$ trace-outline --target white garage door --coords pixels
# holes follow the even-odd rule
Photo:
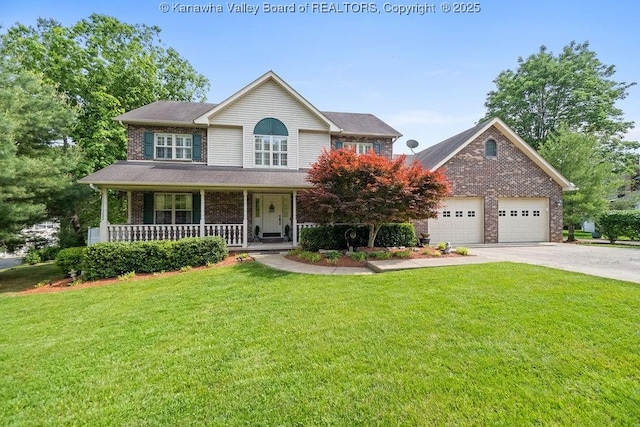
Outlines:
[[[513,242],[537,242],[548,241],[549,220],[548,217],[548,199],[544,198],[504,198],[498,200],[498,240],[500,243]]]
[[[444,200],[445,207],[439,210],[437,220],[429,220],[428,227],[432,244],[436,244],[440,242],[448,241],[455,245],[466,243],[483,243],[484,239],[483,226],[483,221],[484,217],[483,210],[484,203],[482,198],[453,197]]]

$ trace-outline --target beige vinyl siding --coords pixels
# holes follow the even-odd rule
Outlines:
[[[210,125],[237,126],[243,126],[244,158],[244,168],[254,168],[254,154],[253,129],[260,120],[270,117],[280,120],[287,128],[289,133],[288,142],[288,168],[297,170],[299,161],[296,156],[300,151],[298,145],[298,130],[326,131],[328,139],[328,125],[283,88],[273,81],[268,81],[245,95],[210,118]],[[313,154],[317,158],[319,150]]]
[[[327,133],[311,132],[299,131],[299,168],[310,168],[312,163],[314,163],[324,148],[330,149],[330,137]]]
[[[243,129],[240,127],[223,127],[217,126],[208,128],[208,155],[207,164],[213,166],[226,166],[243,167],[243,149],[242,145],[243,137]]]

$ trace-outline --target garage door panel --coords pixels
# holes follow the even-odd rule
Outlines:
[[[549,220],[548,219],[548,199],[544,198],[512,198],[507,199],[499,199],[498,204],[498,241],[503,243],[512,242],[533,242],[548,241]]]
[[[438,211],[438,219],[429,220],[429,232],[431,236],[431,241],[435,243],[446,241],[452,242],[453,244],[472,243],[482,243],[484,240],[483,208],[484,202],[482,198],[471,198],[456,197],[445,199],[443,208]]]

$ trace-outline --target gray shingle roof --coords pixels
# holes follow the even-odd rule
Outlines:
[[[157,101],[152,103],[130,111],[114,118],[114,120],[130,123],[156,122],[160,123],[165,122],[183,123],[193,125],[194,119],[204,114],[218,104],[206,103],[200,103],[176,101],[165,101]]]
[[[206,187],[251,188],[308,188],[312,186],[306,181],[307,175],[306,170],[267,170],[259,169],[227,168],[188,163],[125,161],[119,161],[79,180],[80,183],[102,185],[108,185],[116,188],[120,187],[149,186]]]
[[[359,135],[374,135],[398,137],[402,134],[372,114],[336,112],[321,112],[330,120],[341,128],[344,133]]]
[[[437,166],[442,161],[455,152],[476,133],[485,126],[491,120],[489,120],[479,123],[475,126],[449,138],[439,143],[429,147],[419,152],[414,157],[421,162],[424,167],[430,170]]]
[[[113,118],[124,123],[182,123],[186,125],[193,125],[194,120],[214,108],[218,104],[174,101],[157,101]],[[399,132],[372,114],[336,112],[322,112],[325,116],[343,130],[346,134],[397,137],[402,136]]]

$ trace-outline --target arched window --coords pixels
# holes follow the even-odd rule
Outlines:
[[[485,142],[485,156],[488,157],[497,157],[497,144],[495,140],[491,139],[490,139]]]
[[[287,154],[288,146],[288,131],[286,127],[280,120],[273,118],[266,118],[259,121],[254,128],[254,141],[255,165],[262,167],[287,167],[288,163],[288,158]]]

